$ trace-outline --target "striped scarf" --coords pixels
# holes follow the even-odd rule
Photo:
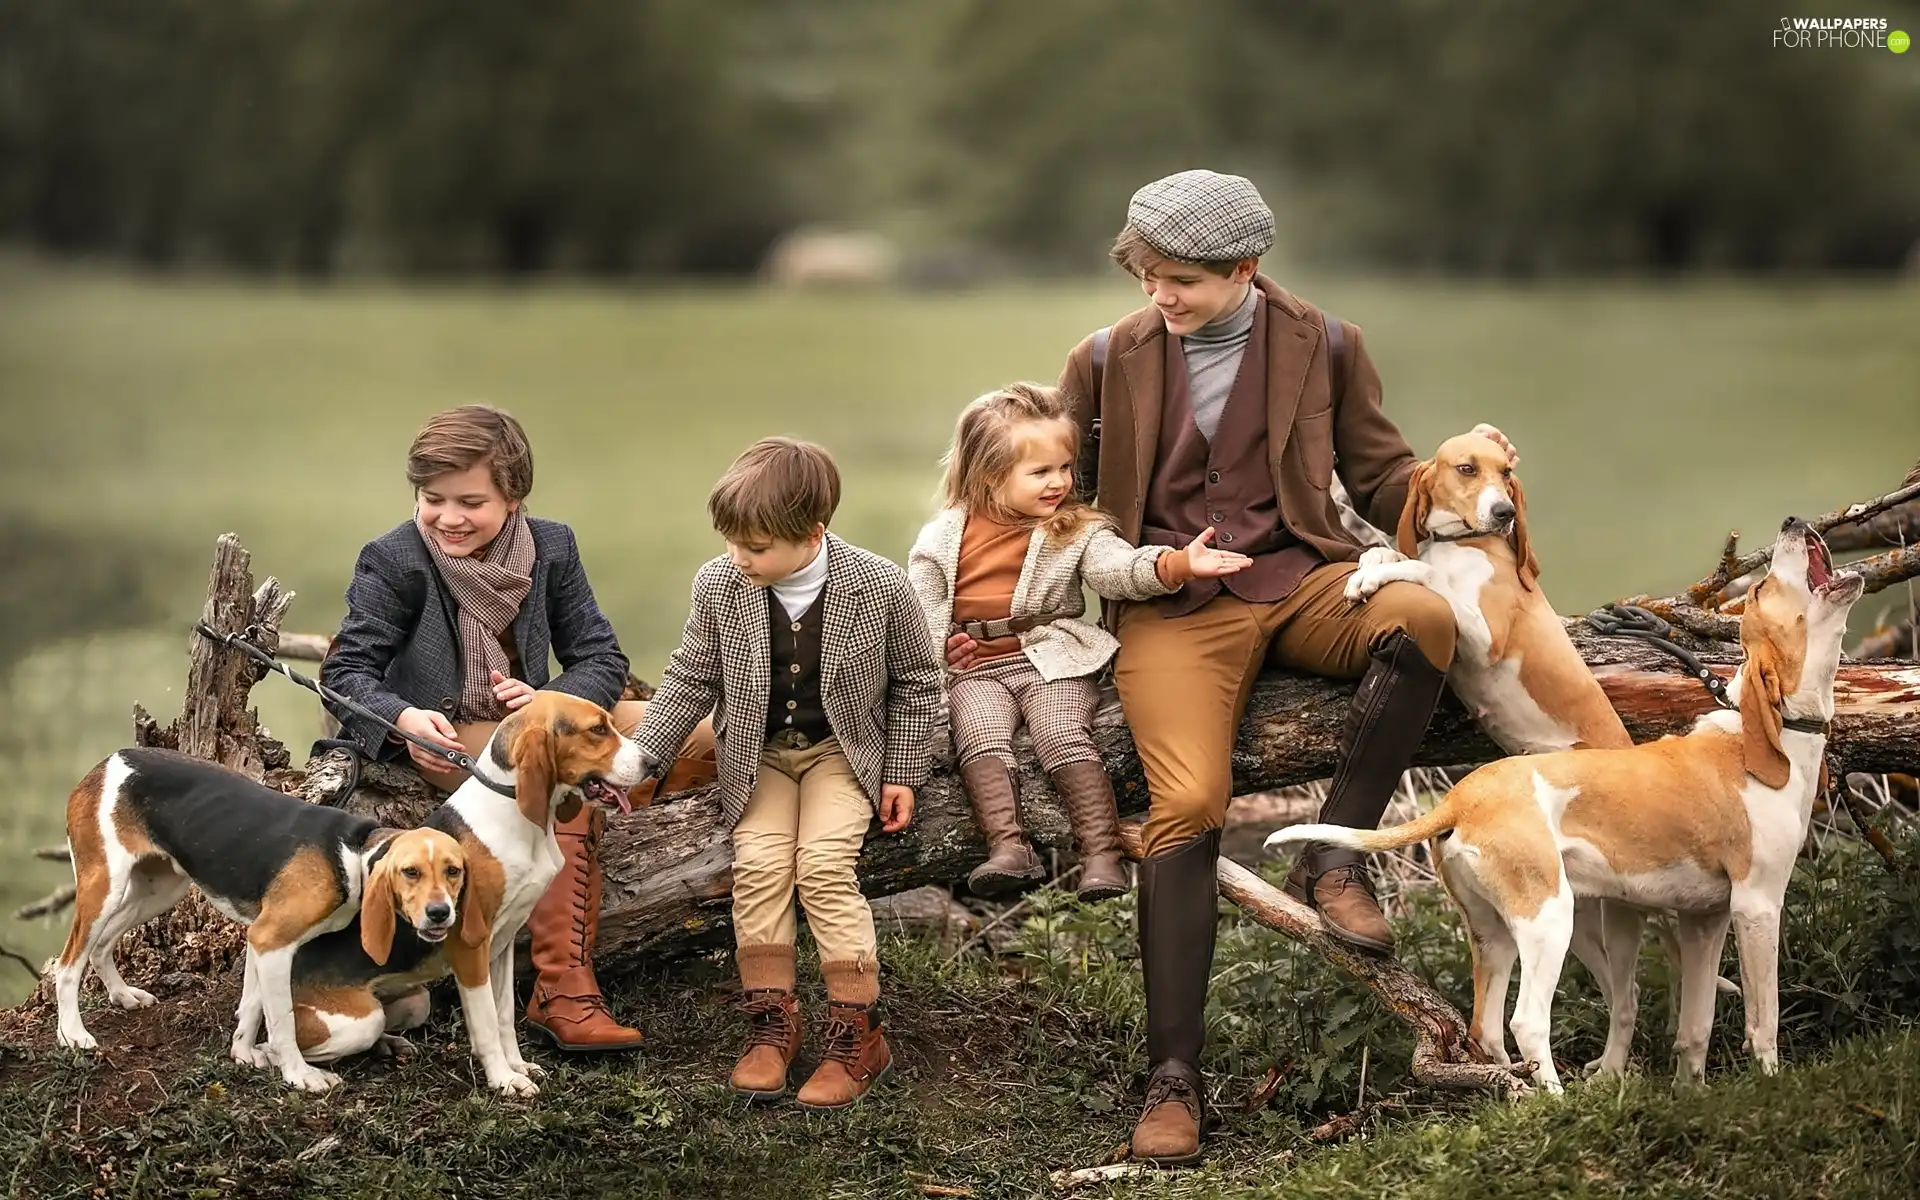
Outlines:
[[[530,593],[535,552],[532,535],[523,510],[511,516],[488,547],[479,555],[457,558],[446,555],[423,526],[419,530],[440,575],[454,597],[458,608],[457,631],[461,654],[462,691],[455,719],[467,721],[498,721],[506,712],[492,692],[491,671],[511,675],[512,665],[502,641]]]

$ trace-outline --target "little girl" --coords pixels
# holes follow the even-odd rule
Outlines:
[[[1072,494],[1078,432],[1058,388],[1020,382],[979,397],[963,411],[944,464],[943,510],[922,530],[910,554],[908,574],[937,644],[948,645],[950,719],[964,786],[988,843],[989,857],[969,874],[969,888],[983,896],[1006,896],[1044,879],[1044,869],[1019,823],[1013,737],[1024,719],[1039,759],[1061,797],[1082,852],[1078,895],[1090,901],[1124,893],[1115,798],[1090,730],[1098,698],[1095,679],[1119,646],[1111,633],[1084,619],[1083,585],[1110,600],[1145,600],[1177,591],[1191,578],[1230,575],[1250,563],[1245,556],[1208,547],[1209,528],[1182,550],[1161,546],[1131,547],[1116,533],[1107,516]]]

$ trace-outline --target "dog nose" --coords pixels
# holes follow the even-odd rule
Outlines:
[[[1516,513],[1516,508],[1512,503],[1506,500],[1499,500],[1491,508],[1491,516],[1495,522],[1503,525],[1512,522]]]
[[[445,902],[433,902],[428,904],[425,911],[429,921],[437,925],[449,923],[452,917],[452,906]]]
[[[1782,532],[1790,531],[1797,526],[1802,524],[1801,520],[1795,516],[1787,516],[1780,527]]]

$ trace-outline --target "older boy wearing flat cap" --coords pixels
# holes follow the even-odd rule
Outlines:
[[[1329,492],[1336,469],[1357,511],[1379,528],[1396,528],[1416,458],[1381,406],[1381,384],[1359,331],[1290,294],[1256,269],[1274,241],[1274,218],[1251,181],[1197,169],[1161,179],[1138,190],[1110,256],[1138,279],[1150,303],[1076,346],[1060,379],[1094,448],[1097,498],[1131,541],[1181,546],[1211,527],[1220,546],[1253,557],[1253,566],[1220,580],[1193,580],[1172,596],[1118,609],[1115,680],[1148,779],[1151,799],[1140,866],[1139,933],[1146,990],[1150,1089],[1132,1142],[1135,1157],[1174,1164],[1198,1159],[1205,1087],[1198,1071],[1217,905],[1215,872],[1231,779],[1233,743],[1253,681],[1264,664],[1361,681],[1342,738],[1342,760],[1319,820],[1357,827],[1375,827],[1424,734],[1454,653],[1455,621],[1446,602],[1418,584],[1392,583],[1358,606],[1342,594],[1362,548],[1343,527]],[[1333,934],[1377,952],[1391,953],[1394,943],[1360,854],[1315,846],[1294,866],[1287,889],[1317,909]]]

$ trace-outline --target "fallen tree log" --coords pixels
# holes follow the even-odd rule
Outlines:
[[[597,959],[611,971],[724,943],[731,883],[729,838],[711,803],[699,790],[610,822],[601,848],[605,883]],[[1256,684],[1233,756],[1236,795],[1325,779],[1337,765],[1339,733],[1353,684],[1271,672]],[[859,866],[863,888],[874,896],[961,878],[985,853],[952,764],[943,756],[920,795],[914,826],[900,835],[870,837]],[[1850,663],[1841,668],[1831,754],[1842,771],[1912,771],[1920,757],[1920,664]],[[1637,742],[1683,731],[1713,705],[1705,690],[1671,658],[1630,638],[1601,638],[1575,622],[1571,634]],[[415,824],[439,797],[403,767],[368,769],[346,806],[391,824]],[[1416,762],[1422,766],[1489,762],[1500,753],[1450,697],[1440,707]],[[1142,813],[1147,801],[1144,777],[1116,704],[1109,701],[1098,718],[1097,738],[1123,814]],[[1067,823],[1035,761],[1026,756],[1021,773],[1024,811],[1039,845],[1071,851]],[[332,797],[344,779],[338,758],[311,764],[304,789],[311,799]],[[1705,655],[1709,665],[1730,676],[1738,658],[1722,653]]]

